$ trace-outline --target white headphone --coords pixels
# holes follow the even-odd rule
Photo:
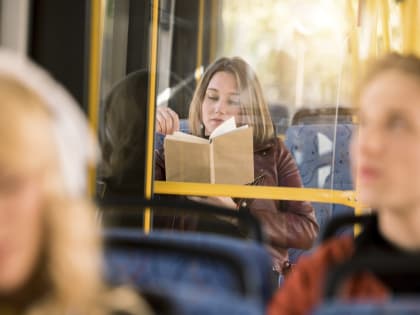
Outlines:
[[[87,169],[88,165],[96,162],[99,155],[99,149],[85,117],[74,98],[57,82],[45,71],[22,55],[18,55],[10,51],[0,49],[0,75],[7,76],[13,78],[29,88],[39,95],[44,101],[53,117],[52,125],[54,132],[54,136],[59,156],[60,165],[65,183],[65,187],[70,195],[74,197],[86,194],[87,175]]]

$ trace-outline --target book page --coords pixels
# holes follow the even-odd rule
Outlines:
[[[195,143],[187,141],[181,141],[176,139],[172,139],[167,137],[164,143],[165,157],[166,179],[168,181],[191,182],[199,182],[208,183],[211,181],[210,158],[210,145],[207,143]]]
[[[226,184],[246,184],[252,182],[254,178],[253,129],[251,128],[238,128],[233,131],[223,135],[214,139],[211,145],[211,164],[214,168],[214,174],[211,174],[215,183]]]
[[[209,138],[210,140],[218,136],[220,136],[228,132],[232,131],[236,129],[236,124],[235,119],[236,118],[232,117],[231,118],[225,121],[221,124],[211,133]]]
[[[167,135],[166,138],[168,139],[181,141],[195,143],[208,143],[208,140],[203,138],[199,137],[189,134],[182,132],[176,131],[171,135]]]

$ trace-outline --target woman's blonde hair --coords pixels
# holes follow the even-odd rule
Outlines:
[[[414,55],[404,55],[397,53],[390,53],[380,58],[369,61],[368,64],[367,70],[362,80],[358,84],[355,90],[353,103],[358,107],[358,102],[361,94],[368,83],[375,79],[377,76],[386,71],[395,70],[407,75],[409,75],[416,79],[420,82],[420,58]]]
[[[189,124],[193,135],[202,136],[202,106],[208,85],[213,77],[218,72],[226,72],[230,73],[235,77],[240,95],[241,117],[241,121],[236,123],[242,125],[247,124],[253,127],[254,139],[254,143],[263,143],[270,140],[274,137],[274,130],[273,125],[267,104],[264,97],[260,83],[256,75],[252,69],[242,58],[238,57],[228,58],[224,57],[217,60],[207,68],[198,84],[193,96],[190,106],[189,119]]]
[[[24,313],[29,314],[105,314],[121,307],[136,312],[142,309],[147,310],[133,294],[111,294],[102,280],[102,256],[99,226],[95,219],[95,210],[92,203],[86,197],[69,194],[60,165],[58,150],[53,133],[52,122],[54,118],[44,101],[37,93],[15,79],[0,74],[0,137],[2,141],[0,148],[0,165],[9,169],[24,173],[33,172],[40,175],[39,184],[43,193],[43,243],[42,254],[43,260],[40,272],[42,276],[42,298],[35,301]]]

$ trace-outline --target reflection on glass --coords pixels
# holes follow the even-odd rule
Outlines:
[[[248,60],[254,66],[258,73],[270,104],[286,104],[292,111],[300,107],[316,107],[335,106],[337,89],[337,77],[340,71],[345,71],[348,76],[348,69],[340,69],[344,57],[341,51],[346,49],[349,25],[345,8],[346,1],[277,1],[273,0],[265,1],[263,6],[252,0],[223,1],[223,29],[220,47],[218,53],[223,55],[240,54]],[[350,86],[342,88],[345,92],[342,104],[349,106],[348,92]],[[238,36],[245,33],[247,36]]]
[[[301,182],[297,166],[281,139],[276,136],[268,107],[258,78],[247,62],[239,57],[218,59],[207,68],[198,82],[189,110],[189,131],[193,136],[179,133],[179,117],[174,111],[165,107],[159,107],[157,111],[156,124],[158,133],[166,135],[162,146],[156,149],[155,162],[155,179],[166,180],[236,184],[251,184],[261,186],[276,186],[301,187]],[[318,227],[312,206],[306,202],[269,200],[265,199],[234,199],[230,197],[193,198],[197,201],[250,212],[260,220],[268,235],[270,247],[273,254],[273,268],[281,273],[288,262],[288,254],[287,249],[291,247],[304,248],[311,246],[318,232]],[[219,132],[221,128],[225,129],[225,133]],[[240,127],[236,128],[235,121]]]
[[[163,154],[164,135],[178,130],[200,137],[208,136],[212,132],[211,120],[218,124],[220,120],[207,117],[212,113],[205,110],[210,102],[226,101],[229,116],[234,116],[239,126],[247,124],[254,129],[253,145],[256,149],[263,144],[281,139],[289,151],[305,187],[348,190],[352,188],[348,162],[348,143],[354,128],[354,114],[350,106],[352,81],[357,69],[353,56],[363,59],[373,51],[384,49],[385,27],[379,21],[375,28],[371,10],[367,7],[356,21],[359,1],[331,0],[269,0],[263,2],[255,0],[215,0],[211,1],[161,0],[159,4],[158,60],[156,78],[157,132],[155,146],[157,157],[156,178],[164,179],[165,158]],[[151,1],[107,0],[102,70],[100,136],[104,154],[104,162],[99,174],[102,185],[110,187],[111,182],[123,192],[141,195],[144,178],[144,156],[148,85]],[[223,56],[239,56],[249,64],[253,71],[246,68],[245,72],[259,78],[256,106],[250,106],[246,96],[248,81],[235,76],[233,84],[222,83],[225,91],[219,87],[210,91],[209,84],[218,74],[211,75],[201,90],[200,85],[211,64]],[[291,185],[279,174],[274,182],[268,181],[267,171],[257,165],[259,161],[271,157],[269,150],[253,150],[254,170],[253,182],[263,185],[284,186],[300,186],[300,180]],[[400,35],[396,27],[399,23],[395,2],[390,0],[390,31],[393,47],[398,46]],[[355,47],[353,34],[356,27],[360,27],[360,40]],[[178,153],[178,158],[194,159],[190,152]],[[193,100],[194,91],[201,91],[202,95]],[[244,162],[234,162],[239,169]],[[325,211],[330,214],[335,211],[330,207]],[[248,158],[244,155],[242,161]]]

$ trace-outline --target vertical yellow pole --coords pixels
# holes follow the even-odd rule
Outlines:
[[[419,8],[418,0],[412,0],[409,2],[410,6],[410,19],[409,40],[409,52],[412,53],[416,53],[417,42],[420,40],[416,37],[420,36],[419,35],[418,21],[420,18],[418,15],[418,6]]]
[[[414,50],[414,52],[419,58],[420,56],[420,37],[419,39],[420,33],[420,5],[417,1],[416,4],[416,10],[412,13],[415,15],[414,20],[416,24],[415,29],[415,35],[414,35],[416,39]]]
[[[352,25],[353,25],[350,37],[350,41],[351,45],[353,70],[353,85],[355,85],[356,81],[359,80],[359,77],[361,69],[361,64],[359,50],[358,29],[363,15],[361,10],[366,10],[366,4],[363,0],[359,0],[357,9],[358,15],[355,14],[355,10],[352,4],[352,0],[348,0],[348,4],[347,11],[349,12]],[[360,215],[363,211],[359,205],[354,208],[355,215]],[[355,224],[353,230],[356,237],[360,232],[360,226]],[[356,195],[357,197],[358,185],[358,178],[355,179],[354,187],[356,187]],[[353,122],[357,125],[358,117],[353,117]]]
[[[150,51],[149,83],[148,104],[147,127],[146,158],[145,181],[145,199],[151,199],[153,191],[153,171],[154,135],[155,113],[156,87],[157,65],[158,32],[158,24],[159,0],[152,0],[153,5],[152,8],[152,17],[151,38]],[[152,218],[151,209],[147,208],[144,213],[144,232],[149,233],[151,229],[151,224]]]
[[[212,62],[216,57],[217,41],[218,25],[217,21],[218,17],[219,0],[211,0],[211,17],[210,44],[210,61]]]
[[[385,53],[390,52],[391,48],[390,29],[389,21],[390,11],[389,4],[388,0],[381,0],[381,20],[382,24],[383,42],[383,52]]]
[[[103,38],[104,5],[103,0],[91,0],[90,17],[90,37],[89,58],[88,101],[89,123],[95,135],[97,135],[99,110],[100,90],[101,60],[101,54]],[[96,192],[96,167],[94,166],[89,167],[88,176],[88,193],[92,198]]]
[[[411,51],[411,47],[413,39],[413,36],[415,39],[415,33],[413,29],[414,24],[415,20],[414,22],[412,18],[412,12],[414,4],[415,6],[415,1],[411,0],[405,0],[400,3],[401,9],[402,32],[402,52],[405,53],[410,53]]]
[[[351,25],[350,36],[350,40],[352,67],[352,73],[353,81],[355,82],[359,76],[359,62],[360,64],[359,56],[359,52],[358,29],[358,22],[354,7],[353,8],[352,0],[347,0],[347,11]],[[359,0],[359,6],[361,5]]]
[[[198,82],[201,76],[201,72],[198,72],[199,69],[201,69],[203,62],[202,58],[203,52],[203,42],[204,20],[204,0],[199,0],[198,24],[197,43],[197,50],[196,71],[196,81]]]
[[[405,16],[405,9],[406,3],[404,2],[400,2],[399,5],[400,18],[401,26],[400,24],[401,30],[401,50],[402,54],[406,49],[405,44],[406,40],[406,36],[405,31],[407,22]]]
[[[377,42],[378,36],[377,38],[378,20],[378,11],[377,0],[367,0],[367,5],[368,13],[369,17],[371,20],[369,24],[371,26],[369,55],[370,59],[378,56]]]

